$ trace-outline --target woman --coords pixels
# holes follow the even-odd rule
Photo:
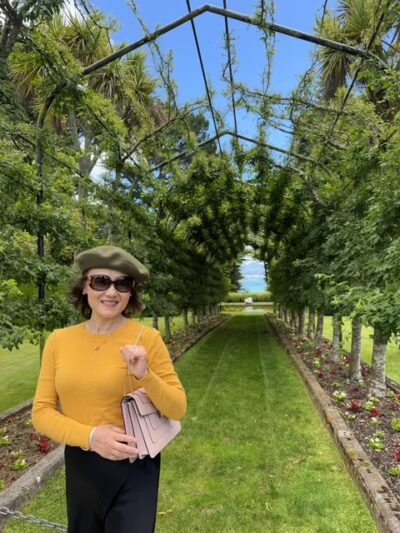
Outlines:
[[[127,318],[131,313],[139,308],[137,285],[147,280],[149,275],[147,269],[133,256],[120,248],[112,246],[100,246],[79,254],[75,262],[82,276],[72,289],[72,301],[88,320],[81,324],[54,331],[49,337],[45,346],[32,415],[33,426],[41,433],[65,445],[66,490],[69,533],[145,533],[154,531],[156,514],[160,461],[160,457],[129,461],[138,455],[135,438],[125,433],[121,409],[121,401],[125,391],[128,364],[134,389],[143,387],[159,411],[170,418],[178,420],[184,416],[186,409],[186,396],[159,332]]]

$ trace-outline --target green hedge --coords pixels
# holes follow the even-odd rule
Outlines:
[[[253,293],[235,292],[230,292],[224,301],[227,302],[243,303],[246,298],[251,297],[254,302],[272,302],[272,295],[270,291],[266,291],[264,292]]]

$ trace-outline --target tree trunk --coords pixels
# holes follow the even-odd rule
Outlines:
[[[153,313],[152,318],[152,324],[153,328],[157,329],[158,330],[159,330],[158,317],[156,313]]]
[[[284,308],[284,320],[287,325],[289,323],[289,319],[288,310],[286,306]]]
[[[170,317],[169,315],[165,315],[164,319],[165,325],[165,340],[168,341],[171,339],[170,319]]]
[[[315,313],[314,308],[310,307],[309,308],[309,312],[307,330],[307,337],[311,340],[313,341],[315,336]]]
[[[384,335],[375,329],[373,337],[373,351],[370,382],[368,390],[369,394],[381,398],[385,398],[386,388],[386,377],[385,373],[386,361],[386,352],[389,336]]]
[[[318,310],[317,321],[317,325],[315,341],[316,346],[319,347],[322,341],[323,332],[324,320],[324,314],[322,310]]]
[[[342,323],[341,316],[335,313],[332,318],[333,322],[333,329],[332,348],[331,359],[336,363],[338,363],[340,359],[341,347],[341,337]]]
[[[120,164],[116,164],[115,169],[115,176],[111,188],[111,193],[108,198],[108,218],[107,243],[112,244],[114,240],[115,226],[115,221],[114,196],[118,191],[121,181],[122,168]]]
[[[350,374],[350,379],[358,381],[362,379],[361,366],[361,342],[362,326],[362,322],[360,318],[353,318],[352,323],[352,330],[351,351]]]
[[[306,336],[305,335],[305,308],[302,308],[299,313],[298,332],[298,334],[302,337]]]
[[[183,316],[184,326],[185,332],[187,332],[189,328],[188,315],[188,311],[189,310],[185,309],[183,311]]]
[[[291,319],[290,323],[293,330],[295,333],[297,330],[298,318],[297,313],[295,310],[291,310],[290,313]]]
[[[5,61],[11,53],[18,39],[21,29],[23,25],[23,21],[22,17],[15,17],[12,21],[7,17],[2,25],[0,35],[0,56],[1,60],[5,62]]]

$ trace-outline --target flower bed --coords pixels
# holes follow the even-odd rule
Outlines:
[[[276,321],[279,328],[284,329],[286,335],[290,340],[292,349],[297,353],[308,368],[312,372],[322,388],[331,398],[371,461],[391,488],[396,496],[400,498],[400,394],[389,387],[384,399],[369,396],[367,389],[370,368],[366,365],[362,366],[362,380],[358,382],[351,381],[349,377],[350,355],[345,352],[340,363],[333,362],[331,356],[332,343],[324,339],[320,347],[316,348],[309,339],[300,337],[294,334],[288,326],[282,321]]]
[[[30,411],[32,411],[29,406],[16,413],[4,419],[0,424],[0,492],[9,486],[30,468],[57,446],[56,444],[45,437],[39,435],[32,427]]]

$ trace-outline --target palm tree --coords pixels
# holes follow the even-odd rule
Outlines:
[[[399,58],[399,9],[395,0],[384,0],[380,2],[373,0],[340,0],[336,13],[328,12],[323,19],[317,20],[317,31],[323,37],[366,49],[391,67],[397,69]],[[319,55],[321,66],[321,78],[324,95],[327,100],[334,97],[338,88],[345,86],[359,64],[359,60],[329,48],[321,48]],[[372,86],[367,75],[367,70],[375,67],[369,62],[362,67],[357,80],[365,87],[369,99],[376,104],[378,110],[382,113],[386,112],[385,97],[385,90],[381,87]]]
[[[115,51],[104,23],[103,15],[96,13],[86,20],[57,15],[45,26],[45,31],[36,35],[39,44],[33,49],[19,45],[10,58],[11,72],[20,98],[33,113],[38,112],[46,98],[65,77],[65,69],[79,73],[80,69],[93,63]],[[128,136],[145,125],[159,123],[164,117],[159,103],[153,94],[157,83],[146,73],[146,56],[142,53],[128,55],[124,60],[113,62],[95,71],[85,79],[86,86],[112,103],[116,112],[125,124]],[[59,132],[66,131],[73,137],[75,148],[84,152],[80,160],[80,169],[82,174],[89,176],[100,155],[98,148],[98,133],[93,126],[93,120],[88,119],[89,113],[81,111],[78,104],[66,114],[64,110],[55,108],[48,115]],[[49,51],[41,48],[44,32]]]

